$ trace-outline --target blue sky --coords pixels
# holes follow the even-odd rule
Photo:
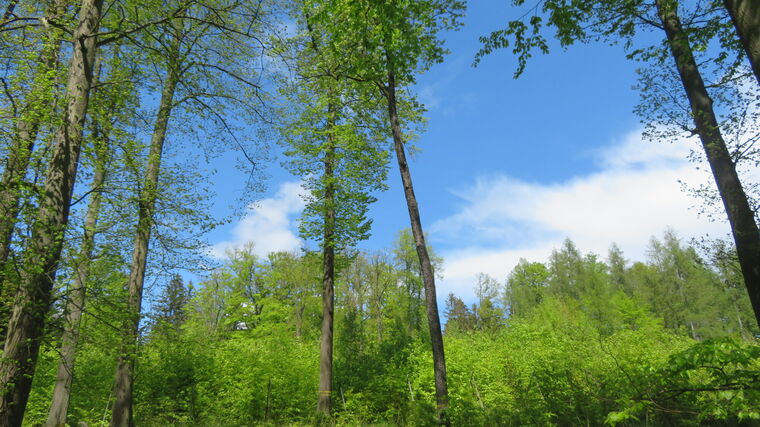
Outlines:
[[[711,179],[685,159],[695,141],[643,142],[639,120],[632,111],[639,98],[632,86],[636,83],[636,63],[626,60],[622,47],[597,44],[573,46],[566,51],[556,48],[550,55],[533,57],[521,79],[512,79],[517,62],[509,50],[498,51],[485,58],[476,69],[470,65],[479,46],[478,37],[523,14],[502,1],[482,0],[471,3],[461,31],[444,35],[451,54],[419,79],[415,92],[428,109],[428,129],[415,144],[423,150],[412,158],[411,169],[424,227],[436,252],[445,258],[443,277],[439,282],[439,296],[454,292],[469,301],[477,272],[486,272],[502,282],[520,257],[541,262],[568,236],[584,251],[605,255],[611,242],[617,242],[630,260],[644,260],[648,240],[671,226],[684,239],[705,235],[724,236],[728,226],[699,216],[693,207],[700,202],[684,192],[680,181],[693,186]],[[303,243],[296,236],[296,222],[303,204],[299,196],[298,179],[285,173],[278,165],[281,159],[272,159],[266,193],[245,214],[208,235],[216,253],[252,239],[260,252],[296,249]],[[371,209],[374,225],[371,238],[359,247],[367,249],[389,248],[399,230],[408,226],[409,222],[397,169],[392,162],[388,189]],[[242,189],[243,176],[226,169],[220,175],[219,209],[229,204],[222,199]]]

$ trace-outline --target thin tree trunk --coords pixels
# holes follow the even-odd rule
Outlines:
[[[61,348],[61,358],[59,363],[53,397],[46,426],[50,427],[65,426],[72,381],[76,350],[78,342],[80,321],[84,310],[86,295],[86,288],[94,246],[94,236],[102,198],[99,189],[104,183],[106,174],[105,167],[100,159],[97,166],[92,184],[93,194],[86,215],[83,238],[73,286],[70,291],[66,309],[66,326],[63,334]]]
[[[4,342],[7,322],[9,317],[12,299],[17,289],[11,285],[12,281],[7,279],[7,273],[11,267],[7,265],[13,233],[19,213],[25,177],[30,161],[35,142],[41,123],[40,111],[48,111],[51,107],[53,86],[50,81],[50,72],[57,67],[61,45],[59,32],[48,25],[39,59],[39,65],[35,72],[28,96],[18,117],[14,136],[11,140],[11,144],[2,177],[0,188],[0,342]],[[66,4],[66,0],[57,0],[47,8],[45,15],[49,19],[62,15]],[[12,3],[9,7],[16,5]]]
[[[334,297],[334,289],[335,225],[336,221],[335,204],[335,190],[333,181],[335,154],[335,137],[333,132],[336,121],[336,113],[334,103],[331,98],[328,107],[328,116],[327,149],[324,160],[325,200],[324,232],[323,249],[323,313],[320,350],[320,368],[317,411],[329,417],[331,408],[333,349]]]
[[[121,349],[115,375],[114,395],[115,399],[112,409],[112,416],[110,424],[113,427],[130,427],[134,426],[132,397],[135,363],[139,330],[142,297],[149,243],[153,222],[153,213],[157,196],[156,192],[164,143],[173,104],[175,89],[179,79],[177,63],[170,61],[168,73],[164,86],[151,140],[147,169],[142,190],[140,192],[138,203],[138,219],[128,285],[128,319],[124,325]],[[178,57],[179,39],[176,42],[174,59]]]
[[[82,138],[82,131],[86,115],[92,81],[92,67],[97,48],[96,39],[103,0],[82,0],[79,22],[74,34],[72,57],[66,93],[66,107],[62,123],[54,139],[51,158],[36,220],[32,227],[32,237],[24,256],[25,262],[8,327],[3,359],[0,363],[0,425],[21,425],[28,398],[46,318],[50,305],[52,288],[62,249],[64,232],[68,222],[70,204],[77,170]]]
[[[417,253],[419,258],[426,299],[426,308],[432,348],[437,407],[437,415],[439,424],[446,425],[450,424],[447,412],[449,403],[444,348],[436,296],[434,273],[426,245],[417,202],[413,187],[412,180],[406,158],[403,137],[397,110],[395,79],[395,74],[391,70],[388,74],[388,83],[384,89],[387,102],[395,152],[397,158]]]
[[[683,30],[676,11],[678,2],[670,0],[656,0],[658,12],[667,36],[668,42],[690,104],[696,127],[730,223],[744,280],[758,325],[760,325],[760,236],[753,211],[750,206],[740,181],[734,164],[721,133],[712,105],[713,103],[707,91],[692,52],[688,36]]]
[[[760,1],[754,0],[724,0],[724,4],[730,15],[751,65],[753,71],[759,84],[760,84]]]
[[[88,206],[85,219],[84,231],[74,278],[74,283],[69,292],[69,296],[65,310],[66,320],[60,351],[61,355],[58,367],[56,381],[46,427],[52,427],[65,426],[73,378],[76,351],[78,343],[81,319],[84,309],[86,298],[86,289],[95,242],[95,237],[97,222],[99,215],[102,197],[101,189],[106,179],[109,150],[108,143],[108,123],[111,118],[105,118],[105,133],[102,133],[97,120],[92,120],[92,134],[95,141],[95,171],[91,186],[92,197]],[[95,73],[96,79],[100,72],[100,61],[98,59]],[[112,106],[106,110],[112,112]]]

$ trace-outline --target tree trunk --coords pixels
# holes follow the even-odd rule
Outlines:
[[[712,105],[712,101],[707,91],[692,52],[688,36],[682,29],[681,24],[676,12],[677,2],[668,0],[657,0],[656,4],[680,77],[689,100],[696,127],[730,223],[743,276],[758,325],[760,325],[760,236],[753,211],[750,206],[740,181],[734,164],[720,131]]]
[[[753,71],[759,84],[760,84],[760,2],[756,0],[724,0],[724,4],[730,15],[751,65]]]
[[[138,219],[128,285],[128,319],[124,325],[121,348],[115,375],[114,394],[115,398],[112,410],[111,427],[130,427],[134,426],[132,395],[135,363],[138,339],[142,297],[149,243],[153,222],[153,213],[157,196],[157,188],[162,152],[172,108],[175,89],[179,79],[179,72],[176,62],[170,60],[168,73],[164,86],[151,140],[147,169],[143,187],[140,192],[138,203]],[[176,44],[173,59],[178,58],[179,40],[175,40]]]
[[[0,188],[0,342],[4,342],[7,322],[9,317],[12,299],[17,289],[11,285],[12,281],[7,278],[7,274],[11,267],[7,263],[11,251],[10,247],[14,230],[19,212],[25,178],[41,122],[39,111],[46,111],[50,109],[53,88],[50,79],[50,72],[57,67],[61,45],[60,31],[48,26],[39,59],[39,63],[24,106],[19,114],[14,136],[11,140],[11,144],[2,177],[2,184]],[[47,8],[45,15],[49,19],[62,15],[66,0],[57,0]]]
[[[325,199],[323,255],[323,313],[320,350],[320,368],[317,411],[329,417],[331,410],[332,371],[333,357],[334,291],[335,226],[336,222],[335,203],[335,190],[333,181],[335,154],[335,137],[333,132],[336,121],[336,113],[334,103],[331,98],[328,105],[327,140],[327,148],[324,161]]]
[[[61,354],[52,401],[46,426],[50,427],[65,426],[67,413],[74,366],[75,354],[78,342],[80,321],[84,310],[89,269],[94,247],[94,236],[102,198],[99,189],[104,184],[106,172],[104,166],[100,161],[96,168],[92,184],[93,194],[86,215],[83,238],[74,280],[74,285],[70,290],[66,310],[66,326],[62,337]]]
[[[83,236],[74,277],[74,283],[70,290],[65,312],[67,317],[63,334],[60,353],[61,353],[53,395],[46,426],[51,427],[65,426],[72,384],[76,350],[78,342],[81,318],[84,311],[86,296],[86,289],[95,242],[95,235],[102,197],[101,189],[106,178],[109,151],[107,126],[110,121],[110,116],[103,120],[106,124],[105,133],[101,133],[97,120],[92,121],[92,136],[95,141],[95,171],[91,186],[92,196],[86,213]],[[94,76],[99,76],[100,62],[98,59]],[[106,109],[108,113],[113,110],[113,105]]]
[[[420,262],[423,284],[425,290],[427,315],[432,347],[437,407],[438,424],[447,425],[451,424],[448,418],[448,394],[446,368],[443,341],[437,303],[434,273],[426,245],[415,194],[409,169],[406,158],[403,138],[397,108],[395,81],[395,75],[391,70],[388,74],[388,83],[384,89],[387,102],[394,146],[402,181],[416,249]]]
[[[87,110],[92,80],[92,67],[97,48],[96,38],[103,0],[82,0],[78,25],[74,33],[72,57],[66,92],[66,106],[62,124],[54,138],[51,158],[36,220],[32,227],[32,237],[24,256],[25,261],[8,326],[3,358],[0,368],[0,425],[21,425],[30,389],[46,318],[50,305],[52,288],[62,249],[64,231],[68,223],[70,204],[77,170],[82,138],[82,131]]]

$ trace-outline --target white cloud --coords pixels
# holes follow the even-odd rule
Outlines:
[[[727,224],[711,222],[692,208],[701,202],[683,191],[681,182],[691,186],[710,182],[711,177],[686,159],[694,141],[681,141],[670,144],[642,141],[638,131],[609,147],[595,152],[600,167],[599,171],[552,184],[532,183],[497,174],[478,178],[472,186],[453,193],[464,202],[458,213],[432,224],[431,231],[434,241],[458,242],[458,246],[442,251],[445,266],[439,292],[444,296],[451,291],[469,300],[476,273],[486,272],[502,282],[520,258],[545,262],[553,249],[559,247],[565,238],[571,238],[583,252],[593,252],[605,257],[611,242],[617,243],[629,259],[643,260],[650,237],[660,235],[668,227],[673,227],[681,237],[687,238],[709,234],[723,237],[729,230]]]
[[[211,256],[220,259],[224,258],[226,252],[242,246],[249,242],[255,243],[253,251],[256,255],[265,256],[271,252],[296,250],[302,246],[302,242],[293,232],[296,228],[295,222],[297,215],[303,210],[305,203],[303,198],[304,190],[299,182],[286,182],[281,184],[277,192],[274,196],[252,204],[248,208],[248,212],[233,229],[231,239],[213,245],[211,249]]]

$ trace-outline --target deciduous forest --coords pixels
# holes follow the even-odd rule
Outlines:
[[[674,227],[649,238],[645,259],[631,259],[611,240],[608,254],[596,254],[567,239],[544,260],[522,258],[505,278],[479,274],[470,283],[475,299],[438,291],[446,262],[429,239],[415,186],[414,141],[425,132],[426,111],[416,85],[419,77],[447,58],[446,36],[464,26],[465,0],[43,0],[8,0],[0,17],[0,170],[0,426],[60,426],[435,425],[458,426],[587,425],[757,425],[760,421],[760,188],[751,178],[760,161],[760,2],[753,0],[552,0],[503,2],[514,14],[501,28],[480,28],[480,49],[469,56],[474,68],[496,55],[514,57],[517,67],[503,72],[518,79],[530,71],[532,58],[587,42],[620,45],[638,68],[641,102],[636,109],[649,144],[693,138],[695,167],[708,168],[712,184],[691,189],[695,207],[730,227],[730,236],[684,239]],[[298,220],[299,236],[309,244],[299,251],[254,252],[257,241],[229,249],[223,258],[210,256],[206,233],[231,219],[213,215],[214,180],[201,165],[221,156],[236,159],[247,180],[237,205],[253,204],[267,182],[266,163],[278,163],[300,180],[304,207]],[[384,195],[391,174],[400,178],[408,227],[398,231],[389,247],[370,251],[359,246],[372,235],[371,205]]]

